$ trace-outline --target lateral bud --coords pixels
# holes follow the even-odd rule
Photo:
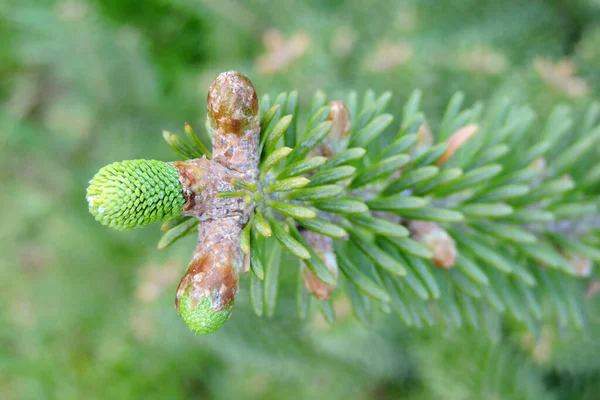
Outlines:
[[[346,149],[348,144],[349,134],[351,127],[351,118],[349,110],[342,101],[337,100],[329,102],[329,111],[328,120],[332,122],[330,132],[324,140],[321,145],[312,150],[309,154],[311,156],[324,156],[329,158]]]
[[[303,261],[302,263],[304,284],[307,290],[316,298],[320,300],[328,299],[337,287],[338,275],[338,268],[336,256],[333,249],[333,242],[331,237],[326,236],[307,230],[302,230],[301,234],[306,242],[316,253],[336,280],[336,285],[329,285],[323,282],[307,268]]]
[[[333,140],[337,141],[343,139],[347,137],[350,131],[351,125],[351,119],[349,111],[345,104],[341,101],[331,101],[329,105],[330,109],[328,120],[332,121],[331,132],[329,137]]]
[[[239,274],[242,267],[242,252],[239,244],[241,232],[241,225],[233,218],[205,221],[199,225],[199,237],[197,246],[192,260],[178,287],[175,302],[176,309],[184,321],[193,332],[200,335],[214,332],[221,328],[229,318],[238,289]]]
[[[411,233],[411,237],[415,240],[425,245],[433,254],[432,262],[438,267],[448,269],[455,265],[457,253],[456,243],[448,233],[441,226],[434,222],[420,221],[413,220],[408,223],[408,227]]]

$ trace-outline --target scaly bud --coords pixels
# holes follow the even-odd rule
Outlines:
[[[310,157],[324,156],[330,158],[339,153],[347,148],[349,137],[349,133],[351,129],[351,117],[348,109],[342,101],[331,101],[329,104],[329,111],[328,120],[331,121],[331,128],[329,133],[320,145],[312,149],[309,154]],[[307,174],[307,176],[311,176],[314,172]]]
[[[207,101],[208,117],[213,135],[213,159],[231,169],[244,173],[251,171],[253,177],[257,172],[258,161],[259,155],[258,148],[260,129],[258,113],[259,109],[257,94],[250,80],[243,74],[233,71],[220,73],[214,81],[209,89]]]
[[[221,129],[226,133],[231,133],[240,134],[250,125],[254,123],[258,112],[258,99],[254,88],[250,80],[244,75],[238,72],[232,71],[220,73],[213,82],[209,90],[207,100],[208,115],[211,126],[215,131]]]
[[[336,256],[333,249],[333,242],[331,237],[325,236],[308,230],[304,230],[300,232],[306,242],[316,253],[331,273],[336,281],[338,280],[338,269]],[[332,286],[324,283],[303,264],[303,276],[306,289],[316,298],[321,300],[329,298],[337,286],[337,284]]]
[[[214,332],[221,328],[230,317],[231,311],[238,288],[238,278],[242,264],[242,253],[240,247],[241,226],[236,218],[222,218],[224,219],[205,221],[199,225],[199,234],[198,243],[192,260],[178,287],[176,297],[175,306],[184,321],[193,332],[200,335]]]
[[[184,198],[181,185],[179,181],[177,168],[164,162],[152,160],[128,160],[121,162],[116,162],[104,167],[93,177],[87,190],[87,198],[90,212],[101,224],[120,230],[127,230],[144,226],[156,222],[177,216],[181,214],[184,202]]]
[[[332,101],[329,105],[330,109],[330,113],[328,118],[332,123],[331,131],[328,137],[336,141],[346,138],[350,130],[351,126],[351,119],[349,111],[345,105],[342,101]]]
[[[438,267],[446,269],[454,267],[457,254],[456,243],[444,229],[434,222],[418,221],[414,220],[409,222],[408,227],[411,232],[413,239],[425,245],[433,254],[432,262]]]

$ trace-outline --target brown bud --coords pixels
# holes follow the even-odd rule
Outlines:
[[[300,232],[307,243],[317,254],[331,273],[336,281],[338,280],[338,271],[337,260],[333,248],[333,242],[331,237],[326,236],[310,231],[304,231]],[[305,286],[310,293],[316,298],[321,300],[329,298],[337,285],[332,286],[324,283],[316,276],[304,265],[303,267],[303,275]]]
[[[436,223],[423,221],[410,221],[408,227],[411,232],[411,236],[417,241],[425,245],[433,254],[432,260],[435,265],[441,268],[447,269],[453,267],[455,264],[457,254],[456,243],[445,230]]]
[[[351,120],[349,111],[345,105],[342,101],[333,101],[329,103],[330,109],[330,113],[328,118],[332,123],[331,131],[329,137],[333,140],[339,140],[343,138],[347,137],[351,127]]]
[[[351,127],[351,119],[349,111],[346,106],[342,101],[331,101],[329,104],[330,113],[327,119],[332,122],[330,133],[320,145],[309,152],[309,157],[322,156],[330,158],[346,148],[348,143],[348,137]],[[313,174],[307,174],[308,177]]]
[[[258,114],[258,100],[256,92],[250,80],[244,75],[238,72],[232,71],[220,73],[213,82],[209,90],[207,99],[208,105],[207,107],[209,120],[213,129],[217,130],[221,129],[225,132],[238,134],[244,130],[255,121]]]
[[[213,135],[213,159],[230,169],[243,173],[248,181],[253,182],[257,175],[259,152],[258,146],[260,133],[258,101],[257,95],[251,81],[245,76],[238,72],[231,71],[220,74],[215,80],[208,91],[208,117]]]

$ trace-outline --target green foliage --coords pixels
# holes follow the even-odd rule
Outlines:
[[[600,33],[598,1],[395,1],[247,1],[177,0],[121,1],[8,0],[0,5],[0,198],[0,283],[0,346],[0,397],[8,399],[93,399],[282,398],[415,398],[521,398],[594,399],[598,392],[598,295],[582,298],[598,279],[598,193],[600,183],[597,132]],[[259,92],[272,95],[261,103],[262,115],[277,103],[268,132],[285,116],[294,115],[288,128],[260,162],[271,184],[311,119],[312,128],[321,124],[327,99],[345,101],[353,117],[362,111],[363,98],[374,104],[378,93],[393,92],[385,111],[370,107],[371,117],[385,113],[396,117],[368,147],[338,152],[307,179],[340,166],[356,168],[355,175],[390,156],[408,153],[412,161],[426,149],[416,129],[426,120],[439,144],[466,123],[479,123],[480,131],[444,164],[408,165],[411,171],[440,169],[437,174],[413,187],[410,197],[430,201],[425,205],[397,210],[405,218],[427,218],[479,242],[472,248],[459,244],[456,267],[448,271],[434,268],[419,243],[369,218],[391,221],[347,190],[347,179],[321,184],[341,186],[344,192],[332,199],[297,202],[274,196],[273,200],[314,210],[320,217],[290,221],[264,202],[255,212],[250,238],[251,272],[242,278],[233,316],[217,334],[196,338],[172,310],[173,293],[195,242],[196,220],[175,218],[163,223],[163,233],[149,227],[124,234],[106,229],[90,217],[82,189],[101,166],[119,159],[174,159],[160,140],[160,128],[179,133],[183,121],[191,123],[205,149],[211,140],[204,128],[206,88],[221,70],[237,69],[251,77]],[[330,302],[316,301],[305,289],[299,261],[280,246],[268,223],[271,216],[299,242],[293,228],[326,231],[340,244],[353,228],[404,267],[406,276],[394,275],[371,260],[355,245],[336,247],[389,301],[374,299],[340,273],[340,282]],[[280,32],[285,42],[299,32],[310,40],[298,57],[268,73],[258,61],[271,49],[262,42],[272,29]],[[476,218],[462,211],[484,204],[504,204],[513,208],[511,215]],[[564,262],[576,260],[565,248],[592,259],[591,277],[575,278]],[[504,167],[495,177],[454,190],[466,174],[496,164]],[[568,174],[576,185],[566,192],[540,196],[537,187]],[[512,272],[501,272],[480,252],[482,246],[501,256]],[[179,138],[208,156],[185,128]],[[324,274],[327,268],[311,256],[307,266]],[[381,189],[384,184],[375,180],[358,190]],[[567,104],[570,110],[550,114],[555,104]],[[543,153],[547,166],[528,166]],[[366,199],[373,204],[400,193],[386,195]],[[299,88],[283,97],[273,94]],[[235,187],[252,195],[253,188]]]
[[[330,122],[311,128],[322,116],[322,107],[307,119],[306,127],[296,147],[274,162],[267,162],[268,172],[261,171],[261,186],[267,199],[264,208],[257,208],[257,221],[268,220],[273,237],[292,255],[304,260],[311,271],[324,282],[335,284],[326,268],[295,228],[294,224],[340,241],[335,247],[340,269],[355,290],[353,297],[368,296],[379,302],[381,309],[415,307],[416,315],[400,317],[409,325],[419,318],[431,326],[449,320],[455,329],[466,323],[479,328],[481,315],[491,312],[507,313],[533,331],[539,330],[538,324],[558,314],[563,325],[570,321],[582,329],[586,312],[582,295],[555,289],[557,283],[580,273],[562,253],[567,251],[597,260],[596,249],[571,239],[545,222],[575,224],[569,213],[552,213],[576,199],[589,204],[589,213],[597,214],[598,195],[559,175],[572,172],[564,168],[554,171],[543,171],[529,164],[535,157],[546,156],[552,164],[552,146],[527,145],[528,132],[509,128],[524,122],[517,106],[505,105],[504,116],[515,115],[516,120],[491,112],[477,112],[481,117],[469,121],[484,126],[495,120],[496,130],[486,129],[439,166],[432,165],[449,149],[444,142],[420,151],[414,148],[416,142],[398,147],[381,157],[370,143],[381,135],[384,142],[399,143],[419,128],[400,129],[396,135],[386,132],[392,121],[391,115],[385,114],[385,122],[379,116],[388,101],[391,97],[386,94],[371,103],[368,95],[358,111],[358,124],[366,127],[352,129],[348,146],[357,145],[357,137],[366,151],[340,149],[342,155],[329,164],[323,156],[298,160],[326,138]],[[435,271],[432,249],[410,238],[406,227],[385,218],[373,218],[369,210],[394,214],[404,219],[441,222],[458,245],[458,267],[448,272]],[[573,124],[559,126],[553,119],[569,120],[569,110],[560,105],[551,115],[543,136],[553,143]],[[288,115],[278,120],[272,108],[261,117],[263,136],[270,136],[269,126],[285,126],[276,136],[281,147],[291,119]],[[454,96],[447,108],[442,124],[460,128],[461,116],[474,110],[460,110],[461,97]],[[471,154],[475,145],[482,154],[491,154],[482,166],[456,168],[464,154]],[[256,280],[252,280],[252,291],[261,292],[262,266],[272,264],[255,252]],[[529,209],[549,216],[534,225],[510,218],[517,214],[529,214]],[[414,93],[405,108],[424,116],[419,109],[419,95]],[[507,157],[512,146],[527,154],[525,163]],[[539,304],[547,290],[554,294],[554,307],[541,308]],[[584,149],[578,137],[571,135],[578,157],[584,157],[592,148]],[[585,128],[594,131],[598,121],[588,118],[584,129],[578,129],[583,138],[589,137]],[[349,214],[343,202],[356,202],[359,212]],[[265,240],[263,255],[272,255],[273,240]],[[326,102],[325,93],[317,92],[312,104]],[[250,227],[268,237],[267,229],[250,223]],[[514,184],[514,176],[521,171],[531,172]],[[391,174],[401,169],[402,175],[389,183]],[[428,185],[437,179],[441,184],[433,191]],[[450,171],[454,180],[439,179]],[[417,297],[406,297],[405,286]],[[276,97],[286,105],[286,93]],[[286,148],[272,146],[274,154]],[[425,193],[423,197],[410,196],[416,192]],[[355,166],[343,167],[346,159]],[[566,160],[563,152],[554,156]],[[304,307],[299,304],[297,308],[304,315]],[[587,111],[594,114],[595,104]],[[345,245],[347,235],[352,246]],[[268,285],[277,285],[276,277]],[[258,236],[248,231],[248,238]],[[322,207],[327,200],[333,205]],[[273,299],[268,307],[276,307]],[[311,171],[309,178],[301,176]],[[495,150],[502,146],[502,154]]]

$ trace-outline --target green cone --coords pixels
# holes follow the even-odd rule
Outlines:
[[[164,162],[153,160],[128,160],[104,166],[93,178],[87,190],[87,198],[90,211],[97,221],[112,228],[120,230],[128,230],[140,227],[176,216],[181,214],[184,202],[184,198],[178,176],[177,168]]]

